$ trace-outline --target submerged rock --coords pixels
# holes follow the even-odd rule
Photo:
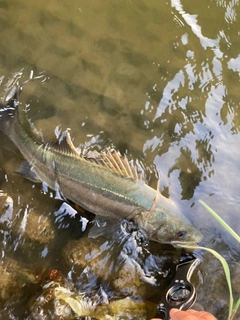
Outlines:
[[[53,227],[48,217],[44,215],[39,215],[39,213],[34,211],[35,210],[30,210],[32,211],[29,211],[26,223],[26,227],[24,231],[24,235],[31,241],[35,241],[41,244],[47,244],[52,240],[53,240],[55,235]]]
[[[99,227],[93,226],[90,230],[87,237],[83,237],[78,240],[70,241],[63,250],[63,255],[68,267],[67,273],[75,288],[74,290],[66,291],[62,288],[57,288],[57,297],[66,301],[78,315],[99,319],[149,319],[153,317],[162,294],[168,285],[174,270],[173,257],[175,257],[175,252],[168,251],[168,247],[160,247],[154,248],[150,245],[145,248],[146,243],[139,240],[139,230],[127,226],[122,222],[109,222],[99,221]],[[101,290],[108,302],[103,304],[101,300],[94,304],[95,298]],[[164,250],[164,257],[162,257],[163,253],[159,254],[159,250]],[[83,314],[87,307],[90,313]],[[153,255],[151,251],[155,252]],[[169,267],[169,260],[171,264]]]
[[[6,301],[10,299],[14,299],[15,296],[19,294],[19,287],[18,282],[16,278],[16,276],[20,269],[20,265],[14,260],[5,258],[1,265],[0,266],[0,281],[1,285],[0,296],[1,301]]]
[[[156,301],[156,297],[160,299],[162,293],[163,293],[165,287],[164,278],[159,284],[156,279],[153,275],[147,275],[137,262],[132,259],[127,259],[120,268],[118,273],[113,281],[112,285],[115,292],[122,296],[128,297],[128,296],[132,297],[136,299],[148,300],[152,300]]]
[[[97,240],[97,241],[93,239],[84,237],[85,238],[80,238],[79,240],[75,240],[69,241],[69,243],[64,247],[63,252],[63,256],[68,265],[76,265],[79,267],[83,268],[87,265],[91,267],[95,265],[98,261],[97,257],[101,254],[101,241]]]
[[[131,319],[145,320],[150,318],[154,316],[156,305],[150,302],[140,302],[132,299],[128,297],[127,298],[110,301],[109,303],[102,303],[98,296],[91,299],[82,294],[83,295],[79,295],[63,287],[55,287],[54,293],[56,298],[60,301],[64,301],[66,305],[70,306],[71,308],[77,316],[84,317],[88,319],[106,320],[107,319],[111,320],[120,319],[124,320]]]

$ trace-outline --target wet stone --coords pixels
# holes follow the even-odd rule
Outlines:
[[[12,213],[8,215],[8,210],[0,217],[5,219],[0,227],[4,230],[5,243],[8,245],[3,247],[5,255],[14,254],[18,261],[22,261],[26,264],[38,263],[42,256],[46,257],[48,255],[55,236],[54,224],[50,220],[50,215],[39,214],[37,210],[29,209],[28,207],[17,209],[18,205],[15,203]]]
[[[36,242],[40,244],[47,244],[52,240],[54,239],[54,232],[53,227],[48,217],[44,215],[39,215],[39,213],[33,210],[29,210],[27,213],[26,209],[20,216],[19,219],[14,220],[13,230],[16,230],[17,233],[21,233],[22,237],[25,237],[29,242],[31,245],[31,242]],[[26,246],[26,241],[25,244]]]
[[[114,125],[115,125],[114,121],[115,121],[114,117],[111,117],[111,115],[105,113],[99,112],[98,112],[96,116],[96,125],[100,127],[98,128],[107,128],[107,130],[112,130]]]
[[[121,295],[126,296],[136,297],[140,296],[144,299],[150,299],[161,294],[161,288],[152,284],[148,284],[143,278],[142,270],[141,270],[132,263],[127,261],[126,262],[119,271],[117,278],[113,282],[113,286],[116,291]]]
[[[107,88],[104,93],[103,104],[106,110],[113,111],[119,112],[123,109],[126,104],[126,103],[123,91],[121,88],[113,84],[110,84]]]
[[[107,283],[109,287],[114,291],[116,296],[128,296],[150,300],[155,296],[158,296],[165,287],[165,283],[161,288],[150,278],[145,275],[139,264],[134,262],[132,258],[124,258],[124,262],[119,249],[119,244],[108,241],[102,237],[96,238],[82,238],[78,240],[70,241],[63,250],[63,256],[67,264],[71,271],[71,277],[77,288],[84,291],[88,290],[88,283],[95,283],[98,288],[99,283]]]
[[[133,296],[138,294],[143,290],[145,289],[141,287],[142,283],[141,279],[141,275],[137,268],[130,264],[126,263],[125,264],[120,271],[119,274],[118,278],[114,281],[114,286],[116,290],[126,296]],[[140,293],[142,294],[144,293],[142,292]]]
[[[63,256],[68,265],[72,265],[73,264],[78,266],[79,267],[84,268],[88,263],[88,266],[93,266],[96,264],[97,260],[96,258],[101,254],[100,244],[98,240],[93,239],[89,238],[80,238],[82,239],[70,241],[63,250]]]
[[[131,297],[127,297],[127,298],[114,301],[110,303],[110,313],[115,315],[113,317],[109,316],[110,317],[106,319],[112,320],[117,319],[124,319],[141,320],[150,319],[154,316],[156,308],[156,307],[157,306],[150,302],[137,302],[131,299]]]
[[[30,298],[28,302],[28,307],[30,315],[27,319],[29,320],[36,319],[73,319],[73,315],[70,306],[63,301],[55,298],[54,290],[56,287],[63,286],[67,290],[72,289],[71,283],[66,280],[62,274],[58,270],[54,269],[45,269],[35,277],[35,284],[30,287],[26,287],[26,291],[29,292],[29,288],[31,290],[31,294]],[[53,317],[49,318],[50,313]]]
[[[11,259],[5,259],[3,263],[0,266],[0,284],[1,282],[0,299],[3,301],[5,301],[15,297],[18,291],[18,283],[16,278],[16,274],[20,271],[20,267],[16,261]]]
[[[137,68],[130,64],[124,62],[120,64],[116,71],[117,71],[118,74],[128,77],[132,79],[137,80],[139,79],[139,73]]]
[[[49,243],[50,241],[54,239],[54,231],[50,221],[49,221],[48,217],[47,217],[43,215],[39,215],[37,212],[31,211],[29,214],[27,223],[25,233],[26,236],[33,241],[37,241],[38,243],[45,244]]]

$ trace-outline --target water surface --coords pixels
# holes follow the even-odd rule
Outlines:
[[[67,2],[63,1],[19,2],[2,0],[0,6],[1,45],[0,58],[0,94],[3,101],[16,81],[23,82],[31,77],[36,79],[26,84],[21,99],[22,119],[28,119],[43,135],[45,140],[52,139],[57,125],[63,129],[70,128],[76,146],[96,145],[100,148],[114,146],[131,158],[138,159],[144,165],[146,180],[151,186],[156,187],[159,174],[161,178],[160,189],[163,194],[176,202],[187,217],[204,234],[204,244],[216,250],[226,258],[232,271],[235,298],[239,296],[239,279],[240,275],[239,246],[208,214],[198,202],[200,198],[215,210],[240,235],[239,215],[240,163],[239,77],[240,67],[239,36],[240,32],[239,16],[240,12],[239,1],[157,1],[120,1],[114,0],[101,2],[75,1]],[[82,237],[82,226],[79,216],[69,217],[67,211],[59,212],[62,203],[54,198],[54,193],[44,194],[40,186],[36,186],[13,173],[21,161],[21,154],[6,137],[1,134],[0,173],[1,189],[13,199],[13,208],[1,218],[1,238],[2,266],[1,277],[6,280],[7,288],[11,286],[10,280],[16,273],[16,269],[28,268],[36,275],[44,268],[60,269],[65,276],[70,269],[61,251],[69,243]],[[219,262],[206,253],[198,274],[198,301],[204,309],[210,311],[220,319],[225,319],[228,296],[225,280]],[[179,254],[160,248],[158,254],[153,254],[161,271],[173,270]],[[2,314],[24,319],[22,308],[11,300],[12,293],[6,289],[6,294],[2,296]],[[101,242],[110,241],[109,247],[102,249],[102,261],[115,245],[109,237]],[[136,285],[124,293],[118,288],[121,296],[133,296]],[[85,279],[81,288],[90,292],[95,287],[87,287],[87,283],[95,283]],[[143,296],[147,289],[134,294],[153,301],[155,297]],[[28,220],[33,225],[27,233]],[[9,263],[13,271],[6,273]],[[32,304],[26,299],[24,308]],[[146,256],[138,261],[140,265],[144,260]],[[34,286],[32,295],[37,295]],[[40,242],[43,229],[45,235]],[[40,230],[38,235],[35,225]],[[125,245],[129,245],[129,238]]]

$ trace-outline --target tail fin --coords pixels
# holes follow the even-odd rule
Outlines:
[[[0,130],[7,134],[11,128],[13,123],[17,120],[18,120],[18,106],[19,102],[18,99],[21,92],[23,88],[24,87],[20,86],[19,87],[11,98],[6,105],[0,104]]]

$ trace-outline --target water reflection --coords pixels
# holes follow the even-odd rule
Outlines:
[[[196,203],[199,198],[204,198],[239,234],[240,226],[235,223],[239,217],[239,143],[240,120],[239,115],[239,1],[201,1],[192,5],[192,1],[184,0],[161,2],[143,0],[136,3],[125,1],[109,1],[96,3],[73,1],[70,6],[58,1],[35,3],[28,1],[17,5],[5,0],[0,3],[1,46],[0,59],[0,70],[1,100],[5,99],[13,86],[29,78],[30,71],[34,70],[35,75],[45,71],[45,77],[26,86],[21,107],[28,106],[24,115],[43,133],[45,141],[54,137],[53,131],[60,123],[64,129],[71,127],[75,145],[102,148],[113,144],[122,152],[144,164],[146,179],[155,188],[160,172],[162,192],[176,201],[194,224],[203,231],[205,244],[215,248],[232,262],[232,269],[235,270],[239,256],[239,247],[205,213]],[[123,243],[113,242],[112,237],[104,238],[101,232],[95,240],[99,246],[86,254],[88,265],[79,265],[67,257],[63,260],[62,251],[70,251],[75,259],[84,246],[88,249],[94,244],[81,244],[82,235],[90,229],[83,213],[69,215],[69,208],[63,207],[54,199],[41,193],[42,189],[12,174],[21,161],[18,151],[5,137],[1,137],[0,170],[1,189],[14,201],[1,215],[2,282],[4,287],[2,315],[7,319],[13,313],[25,316],[20,303],[8,300],[12,292],[19,292],[19,285],[13,280],[17,270],[29,267],[35,276],[48,266],[64,269],[64,276],[74,279],[80,289],[99,288],[99,280],[105,276],[104,262],[110,270],[116,269],[118,282],[112,284],[123,294],[119,286],[121,282],[126,284],[128,293],[134,294],[136,288],[126,281],[126,275],[137,274],[138,278],[151,281],[153,276],[162,283],[165,273],[177,258],[165,248],[156,248],[151,244],[148,250],[136,244],[134,235],[122,236]],[[228,297],[218,285],[218,276],[223,279],[212,258],[205,258],[203,270],[203,286],[198,289],[200,300],[204,307],[223,319],[226,304],[213,306],[220,296],[226,301]],[[37,297],[35,289],[42,291],[41,285],[26,286],[29,291],[27,297]],[[92,266],[91,262],[99,267],[102,275],[96,275],[98,270]],[[170,257],[169,265],[162,260],[164,255]],[[213,297],[210,304],[207,300],[206,291]],[[114,290],[107,286],[106,290],[110,296]],[[211,279],[212,270],[216,270],[216,278]],[[121,275],[120,265],[126,268]],[[50,243],[44,242],[46,238],[51,239]],[[27,299],[21,301],[25,307]],[[110,253],[116,258],[111,261]],[[235,279],[240,276],[238,270]],[[106,231],[102,225],[100,229]]]
[[[187,47],[182,47],[181,56],[185,55],[184,64],[179,64],[179,69],[170,76],[163,88],[158,105],[155,94],[159,92],[160,82],[154,84],[151,91],[147,93],[148,99],[141,113],[147,119],[144,124],[152,138],[148,139],[144,144],[143,150],[147,158],[157,162],[158,155],[174,152],[176,161],[171,161],[168,172],[168,177],[177,167],[180,172],[179,179],[182,189],[182,199],[191,199],[201,181],[211,177],[214,172],[214,166],[216,139],[221,134],[235,133],[239,132],[238,105],[233,99],[229,101],[229,88],[223,75],[226,71],[226,59],[230,69],[238,71],[238,59],[229,59],[226,51],[222,44],[222,38],[231,47],[231,42],[222,29],[213,39],[204,35],[204,31],[199,22],[200,18],[198,14],[190,14],[184,9],[184,5],[178,0],[172,0],[171,4],[175,11],[173,11],[174,21],[185,30],[187,25],[191,27],[192,33],[183,33],[181,37],[182,45]],[[197,38],[201,46],[200,50],[201,54],[194,47]],[[185,165],[183,169],[181,159],[185,159]],[[158,64],[157,68],[162,71],[163,67]],[[212,50],[206,55],[203,50]],[[230,3],[226,8],[226,12],[229,12]],[[179,42],[175,53],[179,51]],[[238,1],[233,4],[238,6]],[[176,151],[170,151],[173,147]]]

